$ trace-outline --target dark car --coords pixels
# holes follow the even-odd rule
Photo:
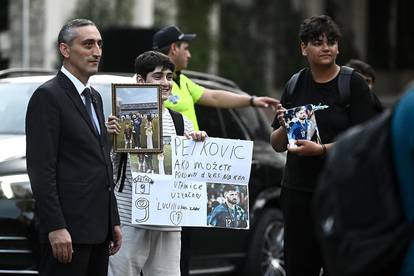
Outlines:
[[[270,129],[269,123],[262,110],[250,107],[233,109],[220,109],[197,106],[197,113],[201,130],[206,130],[209,136],[254,141],[252,167],[249,185],[250,230],[233,230],[213,228],[191,228],[190,275],[216,275],[220,274],[245,275],[285,275],[283,267],[283,221],[279,206],[280,182],[285,161],[285,155],[274,152],[269,143]],[[34,90],[41,84],[55,75],[38,71],[9,71],[0,72],[0,117],[2,118],[0,126],[0,275],[24,275],[37,274],[37,265],[38,259],[36,226],[34,214],[34,203],[26,170],[25,151],[24,120],[28,101]],[[91,83],[102,94],[104,101],[104,111],[107,117],[111,110],[110,92],[112,83],[134,82],[131,77],[104,74],[100,74],[90,78]],[[206,87],[229,90],[235,93],[243,93],[234,82],[212,75],[188,71],[187,75],[196,82]],[[27,76],[20,76],[23,72]],[[4,77],[7,73],[11,76]]]

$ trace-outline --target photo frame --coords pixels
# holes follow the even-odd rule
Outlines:
[[[159,85],[149,84],[126,84],[112,83],[112,114],[118,118],[121,128],[119,135],[114,135],[113,146],[115,152],[153,153],[161,153],[163,148],[162,133],[162,122],[161,91]]]
[[[311,103],[307,105],[300,106],[293,108],[289,109],[285,111],[284,118],[286,125],[287,134],[289,146],[293,148],[297,147],[296,142],[298,140],[309,140],[320,144],[320,139],[319,132],[317,126],[314,112],[317,110]]]

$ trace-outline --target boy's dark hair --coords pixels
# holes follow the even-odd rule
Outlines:
[[[61,29],[58,36],[58,45],[61,43],[65,43],[70,45],[73,40],[77,35],[77,33],[73,31],[73,29],[85,26],[96,26],[95,23],[90,20],[86,19],[75,19],[66,23]]]
[[[368,64],[360,60],[356,59],[350,59],[346,65],[347,66],[352,68],[356,71],[365,76],[367,76],[371,78],[373,83],[375,82],[375,72],[373,68]]]
[[[320,16],[315,16],[305,19],[300,26],[299,36],[301,41],[305,44],[309,44],[307,43],[318,40],[322,35],[326,35],[328,41],[338,41],[342,35],[338,26],[332,19],[332,18],[326,15],[318,15]]]
[[[135,66],[134,64],[135,72],[135,73],[139,75],[144,79],[146,79],[148,73],[153,72],[156,67],[161,66],[163,70],[168,69],[170,69],[173,73],[175,69],[175,66],[168,56],[162,53],[154,51],[146,51],[138,56],[135,60]]]

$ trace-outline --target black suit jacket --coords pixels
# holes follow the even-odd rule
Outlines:
[[[27,167],[36,204],[41,242],[48,242],[48,232],[62,228],[67,228],[72,238],[73,243],[86,244],[93,244],[100,243],[112,235],[113,226],[119,224],[119,218],[116,201],[113,191],[112,167],[110,157],[110,144],[108,140],[104,120],[102,100],[98,92],[92,89],[92,100],[99,120],[101,135],[98,135],[87,112],[80,96],[73,84],[60,70],[56,77],[40,86],[34,93],[29,102],[26,117]]]

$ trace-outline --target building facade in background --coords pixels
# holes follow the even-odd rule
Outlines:
[[[96,22],[102,32],[111,34],[110,38],[123,39],[121,31],[128,35],[139,29],[154,30],[166,25],[177,24],[184,32],[196,32],[199,36],[192,44],[192,59],[188,68],[220,75],[234,80],[245,90],[257,94],[278,95],[289,76],[304,65],[304,60],[300,54],[299,41],[297,36],[299,25],[303,19],[313,15],[328,14],[340,25],[343,35],[338,62],[343,65],[351,58],[361,59],[373,65],[377,73],[377,93],[381,95],[398,93],[414,75],[414,55],[411,50],[411,46],[414,42],[414,28],[410,28],[410,11],[414,9],[414,1],[410,0],[277,0],[237,0],[215,1],[166,0],[0,0],[0,70],[19,67],[38,67],[50,69],[56,68],[60,63],[56,47],[56,40],[59,29],[67,20],[79,17],[89,18]],[[139,46],[148,45],[148,37],[139,37]],[[103,54],[112,55],[117,49],[109,51],[106,47]],[[102,68],[113,71],[111,65],[107,63]],[[127,58],[136,56],[137,52],[133,51]],[[130,69],[130,64],[124,64],[126,68]],[[112,35],[120,30],[117,35]]]
[[[105,9],[115,11],[117,10],[111,5],[115,5],[119,2],[127,3],[129,7],[125,7],[131,11],[131,19],[126,23],[123,20],[122,24],[138,27],[149,28],[153,26],[154,22],[154,0],[137,0],[115,1],[107,0],[108,4],[106,7],[102,7],[105,1],[93,0],[86,1],[78,0],[0,0],[0,70],[10,68],[40,68],[53,69],[59,64],[58,55],[56,48],[57,36],[60,29],[68,20],[78,17],[77,14],[83,15],[77,11],[81,5],[87,6],[101,6],[101,8],[91,9],[86,14],[102,10],[98,16],[103,18],[103,21],[114,22],[118,16],[121,18],[127,17],[122,14],[109,16],[110,12],[105,13]],[[104,19],[108,13],[109,20]],[[84,3],[89,2],[89,5]]]

